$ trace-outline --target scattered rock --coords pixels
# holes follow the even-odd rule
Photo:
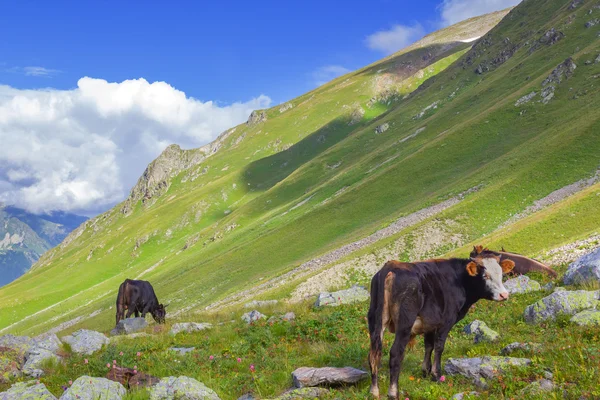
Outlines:
[[[110,380],[117,382],[128,388],[135,388],[148,387],[156,384],[161,380],[158,378],[129,368],[117,366],[109,371],[105,377]]]
[[[81,376],[68,388],[60,398],[60,400],[95,400],[99,399],[106,400],[120,400],[127,394],[126,390],[121,383],[109,380],[110,379],[85,376]]]
[[[361,106],[357,104],[354,108],[350,116],[350,121],[347,125],[353,125],[361,121],[365,113],[365,111]]]
[[[521,396],[525,396],[527,398],[531,396],[538,396],[543,394],[549,392],[553,391],[555,386],[554,386],[553,382],[547,379],[540,379],[540,380],[533,382],[526,387],[520,391]]]
[[[288,102],[289,103],[287,103],[279,108],[279,112],[282,113],[292,108],[293,108],[293,104]]]
[[[244,308],[257,308],[266,306],[270,306],[275,305],[279,302],[276,300],[255,300],[244,304]]]
[[[529,352],[539,352],[541,349],[541,344],[537,343],[528,343],[514,342],[504,347],[501,351],[501,355],[505,356],[509,355],[515,351],[519,350]]]
[[[479,393],[475,391],[472,391],[468,393],[467,392],[463,392],[456,394],[451,398],[454,400],[461,400],[465,399],[465,396],[469,396],[467,398],[471,397],[475,397],[479,395]]]
[[[191,352],[195,350],[195,347],[172,347],[168,349],[171,351],[173,351],[179,353],[180,355],[184,355]]]
[[[584,0],[573,0],[569,6],[569,10],[573,10],[577,8],[582,2]]]
[[[367,372],[350,367],[339,368],[329,367],[319,368],[301,367],[292,372],[293,384],[296,388],[310,387],[322,385],[331,386],[343,384],[353,384],[367,377],[368,376]]]
[[[548,371],[544,371],[544,373],[543,373],[545,378],[551,380],[553,379],[553,375],[552,373]]]
[[[341,304],[348,304],[365,301],[370,299],[370,293],[363,287],[355,285],[351,288],[335,292],[321,292],[315,304],[316,307],[327,306],[337,306]]]
[[[89,355],[101,349],[103,345],[109,344],[109,339],[103,334],[99,332],[83,329],[81,329],[68,336],[63,337],[62,341],[70,345],[73,352],[80,354],[85,354]]]
[[[491,342],[495,341],[499,338],[499,334],[487,326],[486,322],[475,320],[464,328],[464,332],[468,334],[474,335],[474,343],[487,342]]]
[[[170,332],[171,335],[175,335],[181,332],[192,333],[201,331],[212,328],[212,324],[208,323],[183,322],[185,323],[177,323],[172,326]]]
[[[547,31],[538,39],[538,43],[542,44],[543,45],[552,45],[556,43],[565,37],[564,33],[560,31],[558,31],[554,28],[551,28],[551,29]]]
[[[273,316],[269,318],[267,322],[271,324],[278,322],[291,321],[295,320],[295,313],[293,312],[289,312],[285,314],[278,316]]]
[[[48,391],[44,384],[38,383],[34,380],[32,381],[15,383],[7,391],[0,393],[0,400],[56,400],[56,397]]]
[[[568,285],[575,284],[580,284],[590,282],[596,282],[600,281],[600,247],[594,251],[581,257],[577,260],[570,264],[564,278],[564,283]]]
[[[389,123],[385,123],[380,125],[379,125],[375,128],[375,132],[376,134],[380,134],[388,130],[389,128]]]
[[[499,357],[497,356],[485,356],[483,357],[469,358],[449,359],[446,363],[444,369],[450,375],[454,375],[459,374],[474,380],[475,384],[481,387],[486,387],[485,379],[491,379],[503,372],[508,368],[513,367],[529,366],[532,360],[525,358]]]
[[[586,23],[585,22],[585,27],[588,28],[590,28],[596,25],[600,24],[600,19],[596,19],[598,18],[591,20]]]
[[[148,325],[145,318],[138,317],[140,318],[128,318],[120,321],[112,331],[111,329],[111,335],[115,336],[116,335],[131,334],[139,331],[145,329]]]
[[[266,319],[266,316],[258,311],[254,310],[244,314],[241,318],[244,321],[249,324],[250,324],[261,319]]]
[[[520,293],[524,293],[541,290],[541,285],[536,281],[531,279],[525,275],[521,275],[515,278],[507,280],[504,285],[510,294]]]
[[[567,58],[564,62],[558,65],[551,73],[542,83],[542,90],[541,95],[542,99],[542,103],[546,104],[554,97],[554,93],[557,86],[561,83],[563,79],[567,79],[572,76],[577,66],[576,65],[571,58]]]
[[[548,291],[549,291],[553,290],[555,286],[554,282],[549,282],[541,287],[543,288],[541,289]]]
[[[423,109],[420,113],[416,115],[413,119],[419,119],[423,117],[426,113],[428,111],[434,109],[436,109],[439,103],[439,100],[438,100]]]
[[[26,357],[26,362],[21,371],[26,375],[30,377],[37,378],[43,375],[42,365],[47,362],[51,360],[55,362],[59,362],[61,358],[50,351],[43,348],[36,347],[29,350],[28,354]]]
[[[255,125],[259,123],[265,122],[267,119],[267,115],[265,111],[253,110],[255,111],[252,111],[247,121],[247,125],[251,125],[249,126]]]
[[[588,326],[592,325],[596,326],[600,326],[600,310],[585,310],[573,316],[570,321],[575,323],[581,326]]]
[[[599,299],[600,291],[586,291],[582,290],[576,291],[563,291],[558,291],[525,308],[524,315],[525,320],[529,323],[538,323],[549,319],[553,319],[559,314],[564,314],[573,315],[581,311],[588,309],[594,309],[600,306],[600,301]]]
[[[522,97],[515,102],[515,106],[520,106],[529,102],[535,97],[537,93],[534,91]]]
[[[192,378],[182,376],[180,377],[168,377],[161,379],[159,383],[152,388],[150,392],[150,400],[171,400],[175,399],[196,400],[220,400],[217,394],[202,383]]]
[[[293,389],[287,391],[281,395],[271,400],[287,400],[310,399],[318,399],[322,398],[328,394],[330,391],[324,388],[310,387],[303,388]]]

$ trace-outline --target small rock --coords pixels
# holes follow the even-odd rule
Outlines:
[[[554,385],[551,380],[544,379],[540,379],[540,380],[533,382],[519,392],[521,395],[526,397],[533,396],[537,396],[554,390]]]
[[[299,388],[323,385],[330,386],[344,384],[353,384],[367,377],[368,376],[367,372],[357,369],[351,367],[337,368],[330,367],[318,368],[301,367],[292,372],[293,383],[295,387]]]
[[[541,349],[541,344],[535,343],[526,343],[514,342],[504,347],[501,351],[501,355],[505,356],[510,354],[515,351],[518,350],[529,352],[539,352]]]
[[[68,388],[60,398],[60,400],[95,400],[99,399],[106,400],[120,400],[127,394],[126,390],[121,383],[109,380],[110,379],[85,376],[81,376]]]
[[[389,128],[389,123],[385,123],[381,125],[380,125],[375,128],[375,132],[376,134],[380,134],[388,130]]]
[[[23,367],[22,372],[26,375],[35,378],[41,377],[44,373],[42,369],[42,365],[50,360],[57,362],[61,361],[59,357],[50,351],[45,349],[36,347],[29,350],[28,354],[26,357],[26,362]]]
[[[342,304],[348,304],[365,301],[370,299],[370,293],[364,288],[360,286],[353,286],[352,288],[335,292],[324,292],[320,293],[315,305],[317,307],[326,306],[324,305],[332,306],[336,306]]]
[[[476,320],[464,328],[465,333],[474,335],[474,343],[487,342],[491,342],[495,341],[499,338],[499,334],[495,331],[488,327],[486,323],[482,321]]]
[[[585,27],[588,28],[590,28],[598,24],[600,24],[600,19],[594,19],[585,23]]]
[[[181,332],[192,333],[201,331],[212,328],[212,324],[208,323],[183,322],[185,323],[177,323],[172,326],[170,332],[171,335],[175,335]]]
[[[479,393],[475,391],[472,391],[468,393],[467,392],[463,392],[456,394],[451,398],[454,400],[461,400],[465,399],[465,396],[469,396],[467,398],[471,397],[475,397],[479,395]]]
[[[600,282],[600,247],[594,251],[581,257],[577,260],[569,265],[569,267],[564,277],[564,283],[568,285],[575,284],[580,284],[588,282]]]
[[[267,322],[271,324],[273,323],[287,321],[291,321],[295,320],[295,313],[293,312],[289,312],[281,316],[273,316],[269,318]]]
[[[542,289],[548,291],[550,291],[554,289],[555,285],[553,282],[550,282],[542,286]]]
[[[549,380],[552,380],[553,379],[553,375],[552,373],[548,371],[544,371],[544,377]]]
[[[483,357],[469,358],[449,359],[446,363],[444,369],[450,375],[454,375],[459,374],[474,380],[475,384],[479,386],[485,386],[485,379],[490,379],[495,377],[508,368],[516,366],[529,366],[532,360],[525,358],[499,357],[497,356],[485,356]]]
[[[350,121],[347,125],[353,125],[361,121],[365,113],[365,111],[360,105],[356,104],[350,116]]]
[[[287,391],[281,395],[271,400],[288,400],[309,399],[311,400],[316,399],[320,399],[329,394],[329,390],[322,388],[312,387],[303,388],[293,389]]]
[[[279,108],[279,112],[282,113],[292,108],[293,108],[293,104],[288,102],[289,103],[287,103]]]
[[[531,279],[525,275],[521,275],[515,278],[507,280],[504,285],[510,294],[520,293],[524,293],[541,290],[541,285],[536,281]]]
[[[140,318],[129,318],[119,321],[115,328],[111,331],[111,335],[115,336],[116,335],[131,334],[139,331],[145,329],[148,325],[145,318],[138,317]]]
[[[588,309],[594,309],[600,306],[600,299],[599,301],[600,291],[588,291],[580,290],[578,291],[561,291],[555,292],[550,295],[527,307],[524,312],[524,317],[527,323],[538,323],[549,319],[553,319],[559,314],[564,314],[573,315],[581,311]]]
[[[267,115],[265,111],[253,110],[255,111],[252,111],[247,121],[247,125],[251,125],[249,126],[255,125],[259,123],[264,122],[267,120]]]
[[[62,341],[70,345],[73,352],[80,354],[85,354],[90,355],[96,351],[100,350],[102,346],[110,343],[109,339],[103,334],[99,332],[83,329],[81,329],[68,336],[63,337]]]
[[[580,326],[600,326],[600,310],[585,310],[573,316],[570,321],[575,323]]]
[[[244,321],[249,324],[250,324],[261,319],[266,319],[266,316],[258,311],[254,310],[244,314],[241,318]]]
[[[168,377],[161,379],[161,381],[150,390],[150,400],[171,400],[175,399],[196,400],[220,400],[217,394],[202,383],[192,378],[183,376],[179,377]]]
[[[11,386],[7,391],[0,393],[0,400],[56,400],[56,397],[48,391],[44,384],[38,383],[34,380],[26,382],[18,382]]]
[[[172,347],[168,349],[171,351],[173,351],[179,353],[180,355],[184,355],[191,352],[195,350],[195,347]]]
[[[256,399],[251,393],[247,393],[238,398],[237,400],[256,400]]]
[[[268,306],[276,305],[278,302],[277,300],[255,300],[244,304],[244,308],[257,308],[261,307]]]
[[[536,95],[537,93],[534,91],[520,98],[515,102],[515,106],[519,106],[527,103],[533,99]]]

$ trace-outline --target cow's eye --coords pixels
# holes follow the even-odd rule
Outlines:
[[[483,275],[485,276],[483,276],[485,280],[489,280],[490,279],[489,275],[485,274]]]

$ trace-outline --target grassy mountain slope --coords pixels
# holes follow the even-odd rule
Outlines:
[[[459,37],[460,23],[376,64],[339,78],[286,104],[255,114],[250,122],[224,133],[214,144],[193,151],[170,147],[146,172],[126,202],[87,223],[39,261],[30,273],[0,291],[0,330],[25,333],[40,332],[63,323],[59,329],[73,329],[79,326],[109,328],[117,285],[124,279],[140,277],[152,281],[161,300],[171,304],[171,314],[198,311],[217,300],[291,270],[307,260],[372,233],[401,217],[472,189],[462,201],[432,219],[402,232],[406,245],[394,254],[398,258],[410,258],[419,240],[431,233],[427,224],[445,222],[444,234],[456,239],[431,242],[422,255],[442,254],[492,234],[499,243],[512,236],[511,250],[533,252],[572,241],[594,231],[582,213],[559,236],[541,227],[557,228],[547,210],[496,231],[512,217],[559,188],[593,175],[600,165],[600,121],[598,84],[600,63],[593,63],[600,50],[597,28],[584,26],[599,11],[589,1],[570,9],[570,1],[528,0],[519,5],[475,44],[457,41],[475,36],[472,19],[466,34]],[[583,202],[592,216],[598,215],[597,198],[591,191]],[[482,34],[506,13],[483,16]],[[553,206],[561,216],[568,215],[572,199]],[[516,228],[524,232],[539,226],[531,243],[526,235],[511,236]],[[516,106],[516,101],[535,91],[533,100]],[[540,102],[542,92],[554,95],[547,103]],[[387,244],[392,238],[362,251],[372,251]],[[569,57],[578,67],[567,64],[551,75]],[[521,225],[530,220],[533,228]]]

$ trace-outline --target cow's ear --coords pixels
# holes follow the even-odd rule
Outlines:
[[[170,304],[165,304],[167,305],[165,305],[161,307],[165,308]]]
[[[475,250],[477,254],[479,254],[484,250],[482,245],[478,245],[474,247]]]
[[[512,260],[508,259],[504,259],[500,264],[504,275],[512,271],[515,266],[515,264]]]
[[[474,276],[476,276],[478,273],[478,264],[472,261],[467,264],[466,269],[469,275]]]

